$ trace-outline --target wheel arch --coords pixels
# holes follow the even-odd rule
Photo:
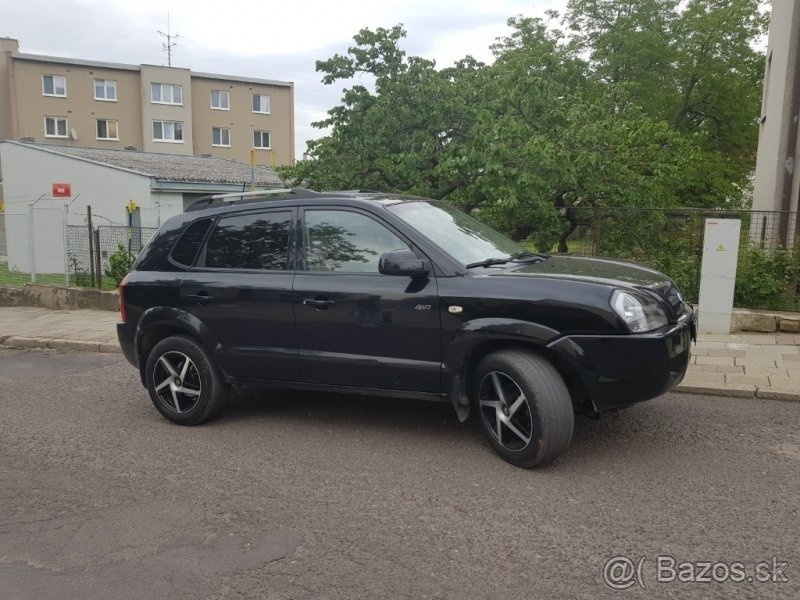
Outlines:
[[[197,317],[179,309],[164,307],[158,307],[146,310],[138,324],[135,344],[138,360],[140,376],[144,385],[145,368],[149,354],[154,347],[162,340],[175,335],[185,335],[192,338],[204,347],[212,356],[219,345],[208,329]]]
[[[470,400],[475,384],[474,375],[481,360],[492,352],[513,348],[518,348],[541,356],[551,363],[564,381],[574,405],[578,405],[590,397],[589,391],[576,364],[551,344],[562,336],[560,332],[539,324],[513,319],[478,319],[463,324],[451,338],[446,355],[446,372],[450,374],[449,387],[451,400],[461,421],[466,420],[469,412]]]

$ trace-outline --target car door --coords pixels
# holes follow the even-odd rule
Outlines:
[[[301,232],[298,245],[302,259],[294,280],[293,294],[301,375],[304,381],[337,385],[432,392],[440,392],[441,353],[437,285],[435,276],[419,278],[384,275],[378,272],[378,259],[383,252],[404,248],[415,250],[399,233],[373,215],[351,208],[311,207],[301,211]]]
[[[181,282],[179,293],[184,309],[199,319],[209,330],[218,343],[215,351],[222,366],[229,375],[257,379],[296,380],[299,374],[291,292],[294,275],[294,259],[290,253],[296,210],[285,208],[226,214],[216,221],[198,258],[196,264]]]

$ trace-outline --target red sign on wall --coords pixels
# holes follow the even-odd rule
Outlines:
[[[58,198],[67,198],[71,197],[71,183],[52,183],[52,196]]]

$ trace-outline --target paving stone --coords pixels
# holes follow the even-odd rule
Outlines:
[[[781,366],[770,368],[760,367],[748,365],[744,367],[744,372],[746,375],[761,376],[765,376],[782,375],[783,377],[787,377],[787,372],[785,368]]]
[[[730,372],[735,373],[744,373],[746,369],[742,366],[722,365],[694,365],[693,369],[702,372],[707,373],[711,372],[720,373],[726,373]]]
[[[724,357],[745,357],[745,350],[725,349],[709,349],[707,356]]]
[[[696,385],[705,384],[716,383],[720,384],[725,383],[726,374],[722,373],[706,373],[688,372],[684,379],[684,382],[691,383]]]
[[[748,356],[744,358],[734,358],[734,364],[738,366],[746,366],[768,368],[776,368],[776,359],[756,359]]]
[[[741,384],[766,387],[770,385],[769,377],[765,375],[757,376],[752,376],[745,374],[727,373],[729,374],[725,374],[725,382],[729,384]]]
[[[700,356],[695,357],[695,364],[700,365],[728,365],[733,366],[735,358],[733,357]]]
[[[695,344],[695,348],[698,350],[703,349],[703,350],[712,349],[726,349],[726,342],[722,341],[704,341],[698,338],[698,340]]]
[[[759,352],[763,354],[775,355],[776,354],[796,354],[800,355],[800,347],[792,345],[782,345],[777,344],[773,345],[758,345],[753,348],[748,348],[745,352]]]

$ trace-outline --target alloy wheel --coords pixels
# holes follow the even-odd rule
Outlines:
[[[479,404],[481,416],[487,429],[497,443],[511,451],[520,451],[525,449],[530,443],[533,433],[533,418],[529,402],[522,390],[512,378],[500,371],[491,371],[485,375],[480,384],[479,391]]]
[[[200,375],[195,364],[187,355],[177,351],[168,351],[159,357],[153,371],[153,381],[154,389],[159,399],[168,410],[178,413],[184,413],[193,409],[200,398],[202,390]]]

